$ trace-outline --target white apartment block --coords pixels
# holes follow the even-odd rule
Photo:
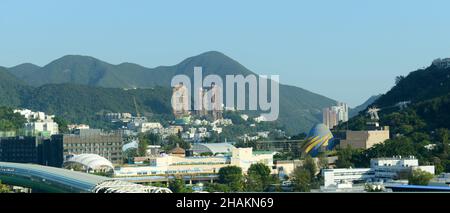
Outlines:
[[[43,112],[34,112],[28,109],[16,109],[13,113],[18,113],[25,117],[27,121],[27,122],[24,127],[26,132],[34,135],[35,134],[40,134],[44,133],[50,135],[58,134],[59,131],[58,124],[53,120],[55,116],[53,115],[48,115]]]

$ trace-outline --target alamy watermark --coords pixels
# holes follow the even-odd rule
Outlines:
[[[265,121],[273,121],[277,120],[279,113],[279,75],[271,75],[269,79],[266,75],[261,75],[257,76],[252,74],[244,77],[243,75],[226,75],[224,81],[219,75],[208,75],[203,78],[202,67],[194,67],[194,73],[193,86],[190,78],[186,75],[177,75],[172,78],[171,85],[174,89],[172,97],[172,107],[175,112],[185,112],[192,111],[192,105],[195,111],[223,111],[225,109],[247,110],[252,111],[260,110],[264,113],[261,114]],[[224,95],[223,90],[225,82],[226,90],[225,105],[224,102]],[[268,92],[270,82],[270,97]],[[193,98],[194,104],[190,104]],[[248,94],[246,91],[248,87]]]

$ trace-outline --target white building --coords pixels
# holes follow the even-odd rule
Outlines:
[[[138,132],[144,133],[145,132],[154,131],[158,131],[164,127],[159,123],[157,122],[143,122],[145,123],[140,123],[140,126],[138,128]]]
[[[404,158],[400,156],[389,158],[381,158],[371,159],[371,168],[350,168],[328,169],[322,169],[322,175],[324,178],[324,187],[335,187],[339,184],[349,182],[353,183],[358,182],[362,183],[367,182],[371,182],[378,181],[387,182],[392,181],[398,179],[402,179],[406,178],[406,175],[412,171],[418,169],[428,172],[434,175],[435,171],[434,166],[419,166],[418,161],[415,157],[411,156]]]
[[[435,174],[435,166],[419,166],[418,160],[414,156],[410,156],[403,159],[400,155],[392,158],[381,158],[371,159],[371,169],[373,169],[377,178],[388,179],[392,179],[399,178],[400,173],[405,172],[409,172],[413,170],[419,169],[430,173]]]
[[[217,174],[221,167],[232,166],[240,166],[245,174],[252,163],[263,163],[270,167],[273,165],[273,157],[274,153],[253,153],[252,148],[237,148],[233,147],[231,151],[231,156],[223,155],[219,156],[195,157],[189,157],[170,155],[162,155],[154,157],[149,157],[149,166],[128,166],[117,168],[115,171],[115,177],[126,177],[141,176],[174,174]]]
[[[370,168],[353,168],[345,169],[347,168],[343,168],[341,169],[325,169],[322,171],[322,175],[324,178],[324,184],[325,188],[330,187],[335,187],[339,184],[347,183],[352,182],[364,182],[367,180],[371,180],[375,178],[375,172]]]
[[[58,134],[59,130],[58,125],[56,122],[50,121],[37,121],[35,122],[29,122],[25,123],[25,129],[28,133],[35,134],[39,134],[45,132],[49,134],[50,135]]]
[[[68,124],[68,129],[72,131],[73,130],[88,129],[90,129],[90,126],[85,124],[70,124],[69,126]]]
[[[25,123],[25,131],[29,134],[35,135],[38,134],[51,135],[58,134],[59,131],[58,124],[53,120],[55,116],[53,115],[48,115],[43,112],[34,112],[28,109],[16,109],[13,113],[18,113],[25,117],[27,121],[27,123]]]

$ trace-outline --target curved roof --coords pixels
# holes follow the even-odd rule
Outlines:
[[[55,188],[59,189],[58,192],[72,192],[79,193],[83,192],[100,193],[171,193],[170,189],[161,187],[146,186],[95,175],[58,168],[31,164],[0,162],[0,177],[5,176],[10,177],[6,180],[11,181],[18,180],[13,184],[19,184],[27,187],[46,186],[50,186],[49,188],[45,188],[49,192],[53,192]]]
[[[310,154],[313,156],[317,155],[321,147],[325,147],[329,149],[334,145],[331,143],[333,140],[333,136],[331,132],[328,128],[328,127],[321,123],[320,124],[316,124],[310,131],[306,139],[306,141],[302,148],[305,155],[306,154]]]
[[[0,175],[6,175],[14,177],[24,177],[29,180],[34,182],[38,182],[45,185],[48,184],[57,184],[60,188],[69,192],[89,192],[98,184],[109,179],[110,178],[85,173],[68,170],[59,168],[43,166],[39,165],[27,164],[14,163],[0,162]]]
[[[125,151],[129,149],[133,148],[137,149],[138,147],[139,142],[136,140],[135,140],[131,142],[123,145],[122,150],[123,151]]]
[[[94,170],[107,167],[114,169],[114,167],[110,161],[103,157],[96,154],[79,154],[81,155],[76,155],[67,160],[66,163],[78,163],[83,165]]]
[[[210,152],[214,154],[219,153],[229,153],[235,148],[232,144],[228,143],[196,143],[198,144],[194,144],[193,147],[194,152],[199,153]]]

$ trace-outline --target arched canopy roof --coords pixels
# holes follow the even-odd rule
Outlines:
[[[82,165],[90,169],[94,169],[95,170],[105,168],[109,168],[113,170],[115,168],[114,167],[110,161],[103,157],[96,154],[79,154],[81,155],[76,155],[67,160],[65,163],[77,163]]]
[[[235,148],[232,144],[228,143],[197,143],[199,144],[194,144],[193,147],[194,152],[199,153],[210,152],[214,154],[219,153],[231,153],[233,148]]]

